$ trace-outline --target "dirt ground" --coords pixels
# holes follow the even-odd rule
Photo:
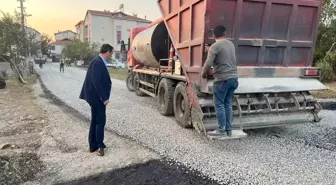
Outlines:
[[[312,94],[315,98],[326,99],[336,99],[336,82],[331,82],[333,83],[327,83],[323,84],[328,88],[328,90],[312,92]]]
[[[0,90],[0,138],[0,184],[17,184],[34,179],[39,172],[44,170],[45,167],[39,158],[37,152],[41,145],[41,132],[47,123],[47,119],[44,111],[40,106],[36,104],[36,98],[32,92],[30,85],[20,86],[14,80],[8,81],[8,86],[6,89]],[[35,82],[36,78],[29,79],[29,83]]]
[[[21,184],[27,185],[64,184],[96,184],[100,185],[109,184],[138,185],[168,185],[177,184],[181,185],[194,184],[202,185],[209,184],[218,184],[197,173],[164,158],[128,139],[118,136],[111,132],[105,131],[106,154],[103,158],[88,152],[87,137],[89,122],[86,118],[65,105],[52,95],[50,91],[43,89],[34,76],[28,80],[29,85],[20,85],[12,80],[8,82],[8,88],[0,90],[0,148],[0,184],[8,185]]]

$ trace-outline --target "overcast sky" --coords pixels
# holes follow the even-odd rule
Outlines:
[[[161,15],[157,4],[157,0],[25,0],[26,2],[24,4],[26,8],[27,13],[33,15],[27,19],[28,26],[32,27],[42,33],[46,33],[50,35],[54,40],[54,33],[60,30],[65,30],[69,29],[75,31],[74,25],[81,20],[83,20],[87,9],[98,10],[108,10],[113,11],[117,9],[121,3],[124,3],[124,7],[125,13],[131,14],[136,12],[138,16],[144,18],[146,14],[148,20],[149,19],[153,21],[161,17]],[[19,2],[16,0],[0,0],[0,10],[5,11],[3,12],[13,13],[16,8],[19,12],[18,6],[19,8]]]

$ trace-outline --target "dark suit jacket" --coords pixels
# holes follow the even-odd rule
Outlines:
[[[87,71],[87,72],[79,98],[85,100],[90,104],[95,103],[102,102],[102,103],[110,98],[111,87],[112,83],[106,66],[104,62],[100,56],[96,56],[91,62]]]

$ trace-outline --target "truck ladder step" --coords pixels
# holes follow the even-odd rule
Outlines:
[[[207,134],[207,138],[211,140],[222,140],[237,139],[243,138],[247,137],[247,135],[244,131],[240,130],[232,130],[232,135],[233,136],[229,137],[225,134],[222,136],[214,136]]]

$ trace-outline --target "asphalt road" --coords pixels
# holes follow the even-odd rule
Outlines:
[[[142,145],[148,147],[157,153],[187,166],[192,170],[196,170],[212,179],[225,184],[334,184],[336,180],[336,121],[335,123],[336,113],[331,110],[323,110],[320,114],[323,119],[320,123],[314,124],[310,123],[299,125],[253,130],[248,132],[249,136],[245,139],[210,142],[206,140],[194,131],[183,129],[176,124],[173,118],[160,115],[157,110],[155,100],[149,97],[137,97],[134,93],[127,91],[124,81],[112,79],[112,86],[111,103],[107,108],[107,114],[108,118],[107,129],[118,134],[136,141]],[[90,117],[90,111],[88,105],[78,98],[86,72],[85,70],[73,67],[65,68],[65,73],[59,73],[59,64],[46,64],[42,70],[36,66],[37,71],[46,87],[64,102],[88,118]]]

